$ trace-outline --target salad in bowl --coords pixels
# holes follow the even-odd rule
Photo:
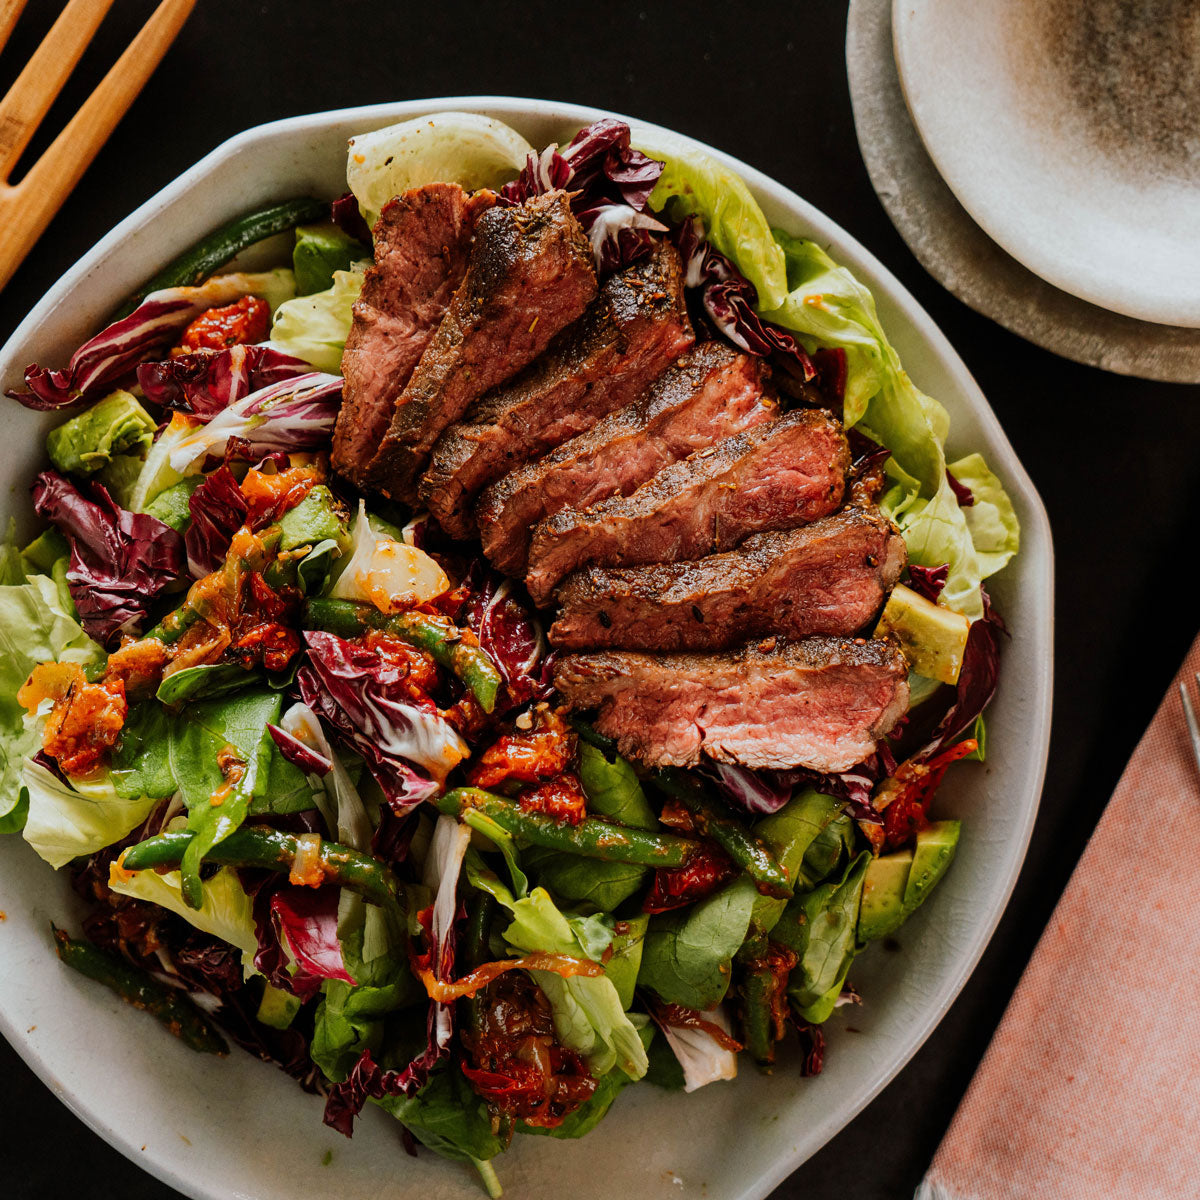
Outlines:
[[[1018,521],[1003,485],[978,453],[946,462],[947,413],[905,374],[865,287],[814,242],[771,226],[741,179],[688,142],[602,118],[563,144],[536,147],[497,119],[447,111],[351,138],[344,196],[286,199],[224,226],[149,281],[62,365],[30,364],[12,400],[56,416],[30,496],[42,532],[7,544],[0,567],[0,828],[69,876],[89,908],[81,931],[53,930],[61,958],[152,1014],[196,1051],[225,1053],[231,1041],[280,1066],[323,1100],[326,1124],[348,1135],[368,1102],[395,1117],[408,1143],[473,1166],[497,1195],[496,1157],[525,1136],[579,1138],[592,1130],[631,1083],[693,1091],[775,1063],[779,1043],[798,1041],[803,1074],[821,1071],[829,1015],[858,1001],[853,964],[893,935],[943,878],[969,825],[937,817],[941,779],[986,757],[985,708],[999,685],[1003,626],[983,583],[1018,552]],[[288,264],[247,272],[235,260],[253,245],[288,239]]]

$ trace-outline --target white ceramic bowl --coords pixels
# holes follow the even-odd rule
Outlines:
[[[853,1117],[904,1065],[941,1018],[975,966],[999,918],[1021,865],[1040,795],[1048,747],[1052,669],[1052,548],[1046,512],[981,392],[944,336],[896,279],[838,225],[782,186],[727,155],[712,151],[745,178],[773,224],[816,238],[872,288],[883,322],[915,381],[945,404],[952,415],[951,457],[981,449],[1010,490],[1024,529],[1021,555],[995,582],[994,594],[1015,635],[1006,649],[1001,689],[989,713],[989,762],[955,770],[939,801],[942,814],[963,817],[966,831],[956,864],[933,898],[901,930],[902,954],[871,950],[856,962],[852,977],[864,998],[846,1033],[840,1012],[830,1020],[827,1068],[817,1079],[802,1079],[788,1055],[769,1079],[744,1066],[740,1079],[685,1096],[645,1086],[628,1089],[596,1132],[575,1143],[525,1136],[496,1164],[509,1196],[535,1198],[565,1193],[577,1200],[702,1196],[709,1200],[750,1200],[764,1196]],[[93,1129],[151,1172],[196,1200],[278,1200],[479,1197],[472,1172],[423,1152],[417,1161],[405,1156],[392,1118],[369,1106],[351,1143],[322,1126],[320,1101],[304,1095],[285,1074],[236,1050],[226,1061],[194,1054],[99,986],[59,965],[50,946],[49,920],[72,922],[78,908],[70,889],[17,837],[0,838],[0,1028],[43,1080]],[[169,259],[226,219],[264,203],[305,192],[331,196],[343,192],[346,138],[393,121],[449,108],[482,112],[511,123],[538,147],[605,114],[591,108],[510,98],[455,97],[302,116],[253,129],[223,145],[122,222],[50,291],[0,352],[0,386],[12,387],[29,361],[59,366],[122,297]],[[12,404],[0,464],[6,499],[0,519],[30,522],[26,491],[40,457],[40,434],[51,421]]]
[[[931,159],[961,204],[989,236],[1028,269],[1061,290],[1116,313],[1158,324],[1200,328],[1200,143],[1196,138],[1200,85],[1197,63],[1200,10],[1193,0],[1137,4],[1114,0],[893,0],[893,34],[896,60],[907,105]]]

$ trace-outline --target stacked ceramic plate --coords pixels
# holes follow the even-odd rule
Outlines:
[[[902,236],[925,267],[965,303],[1031,341],[1077,361],[1130,375],[1179,382],[1200,382],[1200,5],[1191,0],[930,0],[851,0],[846,59],[858,137],[873,185]]]

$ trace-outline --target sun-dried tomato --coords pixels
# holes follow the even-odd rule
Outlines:
[[[883,812],[884,848],[891,851],[907,845],[930,823],[927,814],[928,807],[949,766],[954,762],[975,751],[978,743],[973,739],[965,739],[927,762],[905,761],[880,787],[871,803]]]
[[[702,843],[683,867],[656,870],[653,886],[643,902],[643,910],[649,913],[659,913],[687,905],[708,895],[737,874],[737,868],[720,848],[710,843]]]
[[[517,803],[519,808],[527,812],[544,814],[553,817],[556,821],[577,825],[586,817],[586,797],[578,780],[573,774],[564,774],[552,780],[525,789],[518,794]]]
[[[534,727],[528,732],[518,732],[503,735],[484,752],[467,777],[473,786],[491,788],[509,779],[525,783],[535,783],[554,778],[569,770],[573,764],[576,746],[575,735],[569,732],[562,717],[546,707],[538,710]]]
[[[105,672],[106,679],[120,679],[124,684],[127,696],[151,693],[158,687],[164,670],[170,659],[170,651],[162,642],[155,639],[143,639],[129,642],[108,657]]]
[[[595,1092],[596,1083],[580,1054],[561,1045],[555,1037],[551,1013],[545,996],[527,973],[516,971],[501,976],[477,994],[474,1010],[477,1016],[476,1029],[462,1034],[462,1042],[470,1061],[460,1068],[472,1087],[498,1116],[545,1128],[556,1127]]]
[[[297,466],[271,472],[252,468],[243,479],[240,488],[248,506],[247,525],[256,529],[275,522],[285,513],[301,502],[311,489],[324,481],[325,473],[321,464],[309,466]]]
[[[87,775],[101,766],[119,738],[128,711],[123,680],[116,678],[97,683],[87,683],[80,670],[79,676],[56,702],[47,719],[43,734],[43,747],[66,774]]]
[[[212,308],[201,314],[184,330],[177,353],[190,353],[202,350],[223,350],[235,345],[263,342],[268,335],[270,326],[270,306],[259,297],[247,296],[230,305]]]

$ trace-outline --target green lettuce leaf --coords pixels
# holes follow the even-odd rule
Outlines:
[[[242,886],[235,869],[223,867],[201,884],[201,903],[196,907],[190,907],[183,898],[181,874],[177,871],[159,872],[152,870],[123,872],[114,866],[109,882],[111,889],[117,893],[155,904],[181,917],[191,925],[242,950],[244,965],[251,968],[257,945],[251,900]]]
[[[772,933],[772,939],[796,953],[798,961],[789,978],[787,994],[804,1019],[817,1024],[828,1016],[841,989],[857,949],[855,938],[864,880],[872,856],[866,850],[848,864],[841,879],[828,882],[793,898]]]
[[[731,959],[745,941],[757,892],[748,876],[742,875],[692,907],[651,917],[643,949],[638,984],[656,992],[664,1001],[703,1011],[713,1007],[723,999],[730,984]]]
[[[1006,493],[978,454],[964,461],[986,491],[988,508],[975,521],[986,547],[976,547],[968,509],[961,509],[946,477],[945,442],[950,428],[946,409],[914,385],[883,330],[870,291],[813,242],[775,230],[774,236],[786,256],[788,293],[777,307],[762,304],[763,317],[799,335],[808,349],[841,347],[848,357],[844,410],[846,427],[856,425],[891,452],[887,467],[892,484],[880,506],[900,527],[913,562],[928,566],[950,565],[950,574],[940,602],[975,619],[983,614],[979,584],[1011,557],[1019,545],[1019,525]]]
[[[21,776],[25,758],[35,753],[40,745],[41,718],[29,718],[15,696],[37,663],[49,661],[70,661],[85,666],[101,661],[105,652],[82,631],[69,598],[52,578],[37,573],[23,582],[16,582],[23,574],[19,555],[13,553],[6,577],[14,581],[0,585],[0,819],[12,812],[21,800]]]
[[[64,784],[53,772],[30,760],[26,760],[20,778],[28,796],[28,810],[23,832],[25,839],[41,857],[56,869],[77,857],[93,853],[120,840],[147,818],[158,802],[158,798],[145,796],[130,800],[118,795],[107,773],[97,779],[76,779],[71,786]]]
[[[634,140],[636,149],[666,164],[647,205],[656,212],[667,208],[672,217],[700,216],[713,246],[732,261],[757,290],[760,308],[773,309],[783,303],[788,290],[784,253],[772,237],[770,226],[746,184],[735,172],[676,135],[664,132],[638,134]]]
[[[410,188],[436,182],[458,183],[466,189],[495,188],[517,176],[534,148],[517,132],[500,121],[473,113],[447,112],[406,120],[350,139],[346,180],[368,224],[373,227],[386,202]]]
[[[198,428],[198,421],[184,414],[173,412],[168,424],[152,445],[136,479],[129,489],[124,507],[133,512],[147,512],[149,504],[165,491],[181,482],[183,475],[172,468],[169,459],[171,452]],[[189,475],[199,473],[201,464],[197,462],[194,470],[189,469]]]
[[[1019,550],[1019,523],[1009,498],[998,478],[991,472],[982,456],[976,452],[950,464],[949,469],[956,479],[973,493],[974,504],[962,510],[979,562],[982,575],[986,578],[1000,571]]]
[[[607,976],[575,976],[565,979],[551,972],[533,971],[529,972],[550,1001],[557,1036],[563,1044],[584,1056],[593,1074],[599,1077],[618,1066],[633,1078],[641,1078],[648,1066],[645,1051],[613,981]],[[561,913],[545,889],[538,887],[520,901],[484,866],[478,853],[468,851],[464,864],[470,884],[492,894],[514,919],[501,935],[508,946],[518,951],[556,953],[599,962],[613,941],[613,920],[606,916],[580,916]]]
[[[334,271],[332,286],[324,291],[288,300],[275,311],[270,342],[279,350],[307,361],[316,369],[336,374],[340,372],[345,341],[352,323],[352,308],[361,291],[364,271],[370,263],[356,263],[352,269]]]

